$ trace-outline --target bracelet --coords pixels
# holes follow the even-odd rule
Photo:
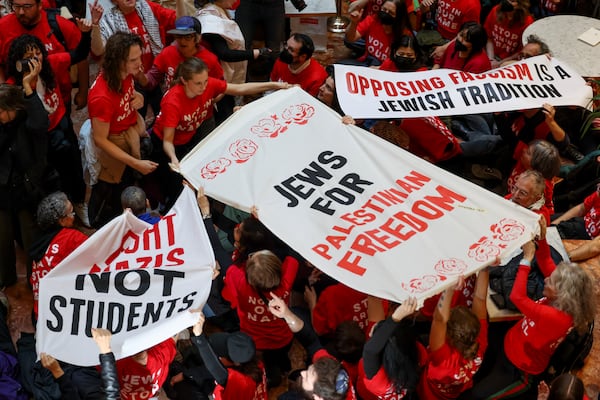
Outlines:
[[[531,267],[531,261],[524,258],[520,261],[519,265],[523,265],[529,267]]]

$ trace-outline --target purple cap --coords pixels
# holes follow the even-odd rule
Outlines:
[[[175,23],[175,29],[172,29],[166,32],[172,35],[188,35],[194,33],[201,34],[201,25],[200,21],[196,18],[189,16],[184,16],[177,19]]]

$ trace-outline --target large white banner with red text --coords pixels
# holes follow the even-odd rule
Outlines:
[[[537,225],[537,215],[475,185],[449,173],[355,126],[342,124],[340,116],[300,89],[295,88],[277,92],[246,106],[221,125],[181,161],[181,172],[194,186],[202,186],[208,195],[246,211],[256,205],[260,221],[321,270],[355,289],[381,297],[401,301],[411,295],[423,299],[439,291],[461,274],[467,274],[493,261],[495,257],[516,248],[531,238]]]
[[[442,69],[410,73],[403,73],[383,71],[370,68],[335,64],[336,89],[339,102],[344,113],[355,118],[365,118],[386,119],[410,117],[462,115],[540,108],[545,102],[556,106],[589,106],[592,96],[592,89],[574,70],[560,60],[543,56],[538,56],[481,74],[474,74],[454,70]]]
[[[175,205],[156,225],[149,225],[127,211],[99,230],[40,281],[39,300],[39,315],[37,327],[37,351],[47,353],[60,360],[76,365],[89,366],[98,364],[98,349],[91,336],[91,328],[103,327],[113,332],[111,346],[117,359],[135,354],[164,340],[196,322],[199,316],[189,311],[204,306],[208,297],[214,263],[214,256],[192,189],[186,188]]]

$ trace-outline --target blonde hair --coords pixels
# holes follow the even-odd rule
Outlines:
[[[281,261],[275,254],[268,250],[262,250],[251,254],[250,253],[246,266],[246,279],[249,285],[250,285],[260,292],[267,292],[275,289],[281,284],[282,265]]]

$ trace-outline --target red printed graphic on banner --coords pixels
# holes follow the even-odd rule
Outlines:
[[[220,159],[214,160],[210,162],[202,168],[201,173],[202,178],[207,179],[213,179],[219,174],[225,172],[226,168],[231,164],[231,160],[226,158],[222,157]]]
[[[243,138],[235,141],[229,147],[229,151],[231,155],[236,163],[243,163],[247,161],[255,154],[258,149],[258,145],[250,139]]]
[[[525,230],[525,226],[521,223],[515,220],[507,218],[502,218],[497,224],[493,224],[490,229],[494,235],[494,237],[502,241],[512,241],[518,238],[524,234]]]
[[[285,120],[286,124],[295,123],[299,125],[305,125],[312,116],[314,116],[315,111],[314,107],[308,104],[304,103],[303,104],[295,105],[289,107],[284,110],[281,117]]]
[[[444,276],[453,275],[459,275],[463,273],[467,269],[467,265],[464,261],[454,258],[439,260],[434,267],[435,271],[440,275]]]
[[[479,262],[484,262],[499,256],[503,248],[507,248],[505,244],[498,244],[493,241],[494,240],[484,236],[485,237],[480,238],[478,242],[474,244],[469,247],[468,256],[474,259]]]
[[[258,124],[253,126],[250,128],[251,132],[255,134],[260,137],[268,137],[272,138],[276,137],[287,130],[287,126],[283,126],[277,122],[278,116],[274,115],[269,118],[264,118],[258,121]]]
[[[418,293],[422,293],[433,288],[437,283],[440,277],[433,275],[426,275],[420,278],[414,278],[410,280],[408,284],[406,283],[402,283],[402,287],[406,292],[410,292],[412,294]]]

